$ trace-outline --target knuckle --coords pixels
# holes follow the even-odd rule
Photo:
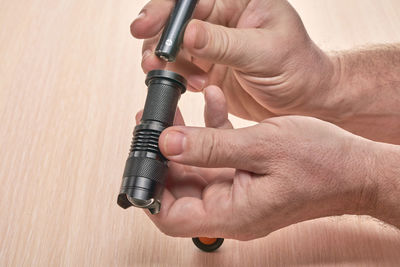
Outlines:
[[[202,139],[201,146],[202,150],[201,156],[203,160],[205,165],[208,166],[215,163],[218,159],[217,151],[219,150],[217,148],[218,142],[217,140],[218,136],[215,131],[211,130],[213,131],[208,132],[206,137],[204,134]]]
[[[228,58],[229,54],[229,51],[231,47],[231,39],[229,35],[224,29],[220,28],[219,29],[216,33],[216,35],[217,39],[214,41],[219,41],[213,44],[218,46],[216,50],[218,52],[217,53],[216,57],[218,61],[223,61]]]
[[[266,168],[265,151],[265,143],[258,141],[253,145],[253,146],[248,149],[251,151],[251,156],[249,162],[253,165],[252,168],[253,169],[255,173],[262,174],[266,173]]]
[[[250,163],[251,161],[255,173],[260,174],[267,174],[271,171],[271,166],[278,157],[280,157],[283,152],[283,147],[285,146],[281,141],[279,135],[275,134],[277,127],[273,124],[266,124],[262,123],[256,126],[260,127],[260,131],[256,132],[261,133],[251,137],[254,141],[249,150],[251,150]]]

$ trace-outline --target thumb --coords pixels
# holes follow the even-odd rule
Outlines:
[[[260,32],[255,29],[244,29],[230,28],[197,20],[192,20],[188,25],[185,31],[183,45],[186,50],[195,57],[213,62],[238,68],[246,68],[261,51],[256,51],[254,50],[261,46],[253,45],[263,39],[260,36]],[[252,43],[252,49],[249,49],[249,43]]]
[[[172,161],[187,165],[203,167],[229,167],[261,174],[265,174],[266,169],[263,150],[265,149],[266,145],[260,145],[263,139],[258,125],[240,129],[226,129],[204,128],[177,126],[166,129],[160,136],[159,144],[162,154]]]

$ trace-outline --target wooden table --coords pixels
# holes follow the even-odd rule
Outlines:
[[[130,23],[145,3],[141,0],[96,1],[62,0],[0,0],[0,244],[0,266],[269,266],[310,265],[400,266],[400,232],[369,218],[348,216],[315,220],[288,227],[259,240],[244,242],[227,240],[219,251],[213,254],[202,253],[193,246],[191,240],[167,237],[157,230],[140,209],[123,210],[117,206],[116,200],[134,123],[134,114],[143,106],[145,97],[144,75],[140,68],[141,42],[132,38],[129,32]],[[362,44],[400,41],[400,0],[293,0],[313,39],[325,49],[342,49]],[[201,94],[187,93],[179,104],[189,125],[202,125],[203,100]],[[233,118],[235,126],[244,126],[250,123]]]

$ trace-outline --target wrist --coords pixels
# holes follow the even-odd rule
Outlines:
[[[310,113],[305,115],[310,115],[335,124],[339,125],[351,119],[356,112],[360,103],[354,100],[357,96],[355,90],[346,90],[352,87],[346,74],[348,70],[348,66],[346,66],[346,56],[344,53],[336,52],[325,52],[316,47],[318,56],[318,60],[314,60],[317,67],[316,72],[318,77],[312,86],[311,95],[308,95],[309,99],[313,99],[310,106]]]
[[[376,159],[376,174],[375,178],[378,183],[375,208],[372,210],[370,215],[385,222],[400,228],[400,151],[400,146],[381,143],[377,143],[380,147]]]
[[[315,197],[318,201],[314,202],[306,209],[310,211],[315,211],[314,218],[330,216],[338,216],[346,214],[355,215],[368,215],[376,217],[375,212],[377,210],[379,190],[379,180],[376,176],[378,170],[376,166],[378,164],[379,154],[381,151],[380,143],[374,142],[364,138],[348,134],[341,139],[334,143],[334,148],[330,154],[335,156],[329,160],[326,167],[328,171],[319,177],[329,177],[323,184],[322,194]]]
[[[316,117],[323,120],[335,123],[342,120],[348,116],[349,110],[345,109],[349,107],[346,103],[348,100],[345,95],[340,90],[344,74],[342,73],[343,65],[343,60],[341,55],[337,53],[327,53],[323,51],[311,41],[309,51],[311,51],[309,59],[304,66],[305,73],[302,73],[308,78],[306,83],[302,85],[301,94],[302,110],[296,111],[302,115]]]
[[[359,215],[367,215],[374,216],[377,205],[377,201],[379,193],[379,179],[376,177],[379,154],[382,149],[379,143],[357,136],[352,135],[346,137],[340,148],[340,158],[336,166],[337,171],[335,179],[340,192],[332,200],[331,207],[337,210],[329,210],[335,215],[342,215],[346,214]]]

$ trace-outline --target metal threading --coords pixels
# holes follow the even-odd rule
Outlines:
[[[161,133],[161,132],[153,130],[146,129],[142,129],[135,132],[135,135],[132,141],[130,150],[131,152],[136,151],[143,151],[155,153],[161,155],[158,144],[158,140]]]

